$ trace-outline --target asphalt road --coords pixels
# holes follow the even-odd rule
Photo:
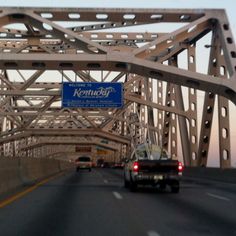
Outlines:
[[[77,173],[75,171],[68,173],[40,186],[31,192],[2,208],[0,208],[0,235],[5,236],[100,236],[136,236],[199,235],[236,235],[236,185],[230,184],[225,185],[215,182],[208,182],[200,183],[196,181],[185,181],[181,182],[180,194],[174,194],[169,191],[161,192],[156,189],[150,188],[140,188],[138,192],[133,193],[123,187],[122,171],[110,169],[93,169],[92,172],[84,171]]]

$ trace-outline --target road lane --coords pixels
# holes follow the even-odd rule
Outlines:
[[[92,172],[84,171],[69,173],[45,184],[40,186],[36,189],[23,197],[1,209],[0,210],[0,234],[6,236],[24,236],[31,235],[38,236],[89,235],[115,235],[119,236],[168,235],[236,235],[236,199],[232,189],[227,192],[212,185],[207,186],[192,182],[183,182],[181,185],[181,190],[179,194],[172,194],[167,191],[163,192],[152,188],[140,188],[137,193],[133,193],[123,187],[122,171],[110,169],[94,169]],[[210,193],[217,196],[223,196],[231,201],[224,201],[210,196],[205,193]]]

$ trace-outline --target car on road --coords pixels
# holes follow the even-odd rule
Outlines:
[[[105,162],[100,166],[103,168],[110,168],[111,167],[111,163],[107,162]]]
[[[90,157],[86,156],[80,156],[82,157],[78,157],[75,162],[76,166],[76,171],[79,171],[81,169],[88,169],[90,172],[92,169],[92,161]]]
[[[112,166],[112,168],[117,169],[123,169],[124,167],[124,163],[122,162],[115,162]]]
[[[141,144],[132,152],[131,158],[126,160],[124,171],[124,183],[125,187],[129,187],[131,191],[135,191],[139,185],[149,185],[154,187],[158,186],[161,190],[165,189],[167,185],[171,187],[171,192],[175,193],[179,193],[179,181],[182,174],[183,167],[181,162],[177,160],[173,160],[164,149],[158,146],[153,145]]]

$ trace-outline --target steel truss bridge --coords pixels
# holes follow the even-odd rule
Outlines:
[[[173,157],[178,157],[178,151],[182,153],[185,165],[190,166],[207,166],[214,113],[219,119],[214,128],[218,134],[219,159],[221,168],[231,168],[231,151],[229,105],[235,109],[236,99],[236,52],[235,43],[225,11],[220,9],[197,9],[193,10],[179,9],[139,9],[33,8],[1,8],[0,15],[0,121],[1,127],[0,142],[1,155],[9,157],[63,157],[67,153],[73,153],[75,147],[79,145],[98,146],[106,150],[111,150],[119,158],[126,156],[132,148],[131,143],[137,144],[146,140],[163,146],[168,149]],[[61,84],[67,81],[94,82],[101,81],[124,82],[124,109],[70,109],[61,107]]]

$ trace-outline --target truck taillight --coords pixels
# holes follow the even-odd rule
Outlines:
[[[139,168],[139,166],[138,162],[134,162],[133,165],[133,170],[134,172],[138,172]]]
[[[178,171],[181,172],[183,171],[183,166],[181,162],[178,162]]]

